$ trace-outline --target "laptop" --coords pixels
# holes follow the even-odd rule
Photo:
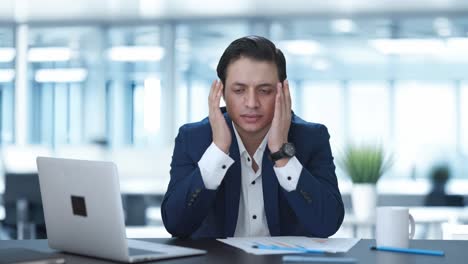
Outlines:
[[[138,240],[131,240],[126,238],[123,210],[117,168],[115,164],[111,162],[66,159],[42,157],[37,157],[39,180],[49,247],[55,249],[66,252],[117,261],[131,263],[154,260],[205,254],[207,251],[155,243]]]

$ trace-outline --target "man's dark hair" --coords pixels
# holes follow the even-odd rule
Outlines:
[[[227,47],[221,57],[217,67],[217,74],[224,86],[225,84],[227,67],[233,62],[241,57],[245,57],[260,61],[272,62],[276,63],[279,81],[282,82],[287,78],[286,71],[286,63],[285,58],[281,50],[277,48],[270,40],[260,36],[247,36],[235,40]]]

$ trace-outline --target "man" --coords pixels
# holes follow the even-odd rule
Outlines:
[[[171,178],[162,206],[162,216],[165,227],[174,237],[213,238],[239,236],[276,236],[287,235],[327,237],[335,233],[343,221],[344,209],[335,174],[335,168],[329,142],[329,135],[325,126],[306,122],[292,113],[289,84],[286,78],[286,62],[283,54],[272,42],[262,37],[248,36],[236,40],[230,44],[221,57],[217,69],[219,81],[213,82],[209,96],[209,117],[199,122],[182,126],[176,139],[170,174]],[[226,108],[219,108],[221,96],[226,101]]]

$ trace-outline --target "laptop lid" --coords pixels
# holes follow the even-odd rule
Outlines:
[[[124,218],[117,169],[113,162],[91,161],[38,157],[37,162],[40,186],[49,246],[52,248],[68,252],[121,261],[129,261],[128,248],[125,230]]]

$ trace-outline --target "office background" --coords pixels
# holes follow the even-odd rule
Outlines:
[[[239,37],[252,34],[267,36],[285,52],[292,93],[294,112],[308,121],[323,123],[328,127],[334,156],[339,158],[348,144],[380,144],[395,157],[394,167],[378,182],[379,193],[399,196],[425,196],[431,188],[429,174],[434,165],[445,164],[450,167],[452,179],[448,183],[447,192],[466,196],[468,188],[468,4],[463,1],[384,1],[377,3],[370,1],[265,1],[261,0],[226,3],[219,1],[156,1],[151,0],[63,1],[54,0],[32,1],[3,0],[0,4],[0,140],[4,172],[34,172],[34,157],[40,154],[67,157],[114,160],[120,168],[123,193],[143,196],[150,209],[145,211],[154,226],[161,225],[157,209],[159,198],[167,186],[169,175],[169,164],[175,135],[181,124],[198,121],[207,116],[207,97],[219,57],[230,42]],[[351,191],[351,181],[339,167],[337,173],[341,190],[345,195]],[[5,191],[4,179],[0,190]]]

